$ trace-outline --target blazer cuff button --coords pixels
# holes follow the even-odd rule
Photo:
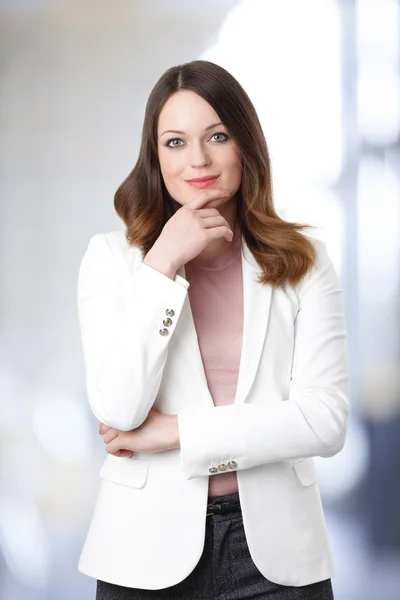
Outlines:
[[[209,473],[214,474],[218,472],[218,468],[216,467],[210,467],[209,469]]]
[[[167,336],[169,332],[167,332],[169,331],[165,328],[159,330],[159,334],[162,336]]]
[[[227,463],[229,464],[228,465],[229,469],[233,469],[237,468],[238,465],[237,464],[235,461],[231,461]]]
[[[174,310],[170,309],[166,309],[166,311],[165,311],[167,316],[169,317],[173,317],[175,313],[174,314]]]
[[[228,467],[227,466],[226,464],[221,464],[218,466],[218,470],[221,471],[226,471]]]

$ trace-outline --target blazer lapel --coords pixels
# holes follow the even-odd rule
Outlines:
[[[272,286],[258,283],[257,275],[260,268],[246,244],[243,240],[242,262],[244,307],[243,324],[243,337],[241,358],[235,399],[235,403],[240,403],[245,401],[249,393],[257,371],[266,335],[271,303]]]
[[[267,330],[270,308],[272,289],[271,285],[261,285],[257,279],[257,273],[261,270],[243,239],[242,256],[243,298],[244,311],[243,320],[243,336],[241,357],[235,399],[235,403],[244,402],[249,392],[257,371]],[[175,333],[192,368],[193,374],[197,379],[207,403],[213,405],[213,400],[209,391],[200,351],[197,335],[188,296],[179,318],[179,325]],[[181,277],[185,278],[185,271],[184,266],[177,271]]]

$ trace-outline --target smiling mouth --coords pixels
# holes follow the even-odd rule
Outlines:
[[[215,180],[220,177],[217,175],[215,176],[207,176],[199,178],[193,178],[189,180],[185,180],[189,183],[202,183],[206,181],[210,181]]]
[[[185,182],[192,187],[199,188],[199,189],[211,186],[212,185],[218,180],[219,176],[214,177],[198,178],[192,180],[188,180]]]

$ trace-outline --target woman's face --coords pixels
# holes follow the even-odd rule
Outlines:
[[[240,153],[238,147],[229,136],[227,130],[214,110],[203,98],[191,91],[182,90],[172,95],[168,100],[160,113],[157,132],[158,142],[158,153],[161,172],[166,187],[170,195],[182,205],[187,204],[204,189],[212,189],[231,190],[231,195],[227,197],[225,204],[234,196],[240,187],[242,171]],[[204,188],[195,187],[186,181],[211,175],[219,177]]]

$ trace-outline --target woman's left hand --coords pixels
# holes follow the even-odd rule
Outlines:
[[[179,435],[176,415],[165,415],[151,409],[145,421],[136,429],[129,431],[119,431],[100,422],[99,432],[103,437],[107,452],[116,456],[132,456],[133,452],[144,452],[151,453],[164,451],[179,448]]]

